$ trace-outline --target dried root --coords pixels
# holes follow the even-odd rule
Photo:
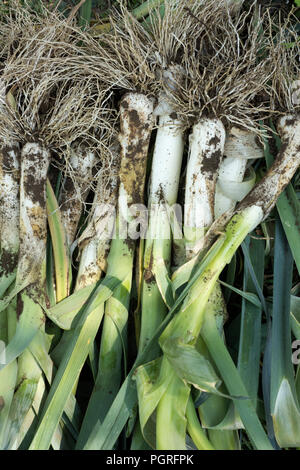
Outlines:
[[[270,83],[270,106],[272,110],[278,114],[287,113],[300,113],[300,46],[299,35],[295,28],[296,22],[292,12],[284,19],[272,16],[268,14],[270,27],[268,31],[269,37],[269,45],[268,54],[270,57],[270,63],[274,64],[275,72],[272,76],[272,80]]]
[[[259,134],[258,120],[268,113],[268,96],[266,92],[267,84],[274,70],[270,65],[271,60],[267,58],[257,59],[266,44],[266,39],[261,33],[261,29],[264,19],[256,11],[254,15],[255,2],[250,10],[233,17],[223,2],[210,0],[204,4],[195,2],[194,7],[187,10],[197,27],[197,32],[190,36],[184,48],[181,63],[185,70],[185,78],[178,92],[172,95],[168,82],[164,84],[167,94],[173,99],[172,105],[180,116],[188,122],[192,122],[201,116],[218,117],[226,124],[230,126],[241,126]]]
[[[90,75],[105,81],[108,87],[125,91],[136,91],[148,94],[155,77],[149,59],[153,45],[151,45],[151,37],[138,21],[128,12],[122,1],[119,10],[113,9],[109,19],[111,24],[111,32],[102,34],[100,40],[85,32],[82,36],[82,65],[88,70]]]
[[[160,79],[161,71],[173,64],[178,64],[185,43],[189,35],[193,35],[199,27],[187,12],[187,7],[196,1],[186,0],[179,2],[174,2],[174,0],[167,0],[164,4],[166,10],[162,19],[157,9],[153,9],[150,13],[148,25],[142,25],[127,9],[124,1],[120,2],[119,10],[113,8],[109,19],[111,26],[111,31],[101,35],[101,41],[89,35],[82,38],[84,46],[89,52],[89,57],[86,57],[85,65],[92,75],[99,75],[99,60],[101,60],[101,67],[105,71],[103,79],[113,88],[156,95],[161,87]]]
[[[2,57],[5,61],[2,68],[2,80],[6,87],[7,95],[0,112],[0,132],[5,141],[15,141],[23,145],[27,142],[38,142],[51,151],[53,156],[63,155],[64,159],[60,163],[60,167],[71,178],[78,190],[83,175],[69,171],[72,167],[69,160],[76,146],[87,147],[99,157],[98,149],[104,130],[110,127],[111,111],[108,107],[109,96],[103,83],[96,77],[90,76],[81,64],[82,52],[77,44],[82,31],[56,12],[49,12],[46,8],[42,8],[42,15],[37,16],[28,8],[16,8],[10,11],[6,23],[0,24],[0,36],[5,39],[5,45],[2,49]]]

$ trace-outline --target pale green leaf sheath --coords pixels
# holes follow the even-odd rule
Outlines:
[[[48,449],[55,433],[61,417],[83,365],[89,352],[91,341],[94,339],[97,332],[95,326],[96,316],[99,324],[102,318],[102,308],[98,308],[111,296],[120,283],[117,279],[105,278],[100,285],[94,287],[90,296],[79,314],[77,318],[76,326],[66,348],[65,353],[61,361],[45,403],[40,414],[40,421],[33,439],[30,445],[30,449]]]
[[[105,220],[108,215],[109,219],[112,214],[108,214],[106,208],[102,209],[96,205],[91,222],[95,231],[93,236],[84,247],[82,251],[76,286],[76,292],[78,292],[87,285],[96,282],[101,276],[102,271],[107,271],[107,259],[108,251],[112,235],[112,231],[113,227],[110,221]],[[98,383],[101,382],[101,377],[98,373],[97,363],[93,372],[95,379],[95,383],[83,421],[81,425],[79,434],[76,445],[80,448],[85,443],[86,437],[90,432],[91,420],[93,420],[99,408],[99,403],[97,399],[97,391]],[[95,316],[95,326],[94,331],[97,332],[102,318],[104,314],[104,302],[90,315]],[[112,191],[109,198],[110,202],[116,205],[116,187],[112,181]],[[65,346],[63,340],[59,346],[63,349]],[[87,233],[89,233],[90,227],[87,227]],[[70,333],[71,338],[72,331],[64,333]]]
[[[7,445],[7,449],[17,449],[21,442],[24,431],[20,432],[22,428],[26,424],[25,433],[27,432],[31,423],[27,418],[27,424],[25,421],[33,403],[37,391],[38,383],[42,378],[42,372],[31,352],[27,349],[22,353],[18,359],[18,375],[16,383],[16,388],[10,409],[8,425],[6,429]]]
[[[17,361],[15,360],[4,369],[0,373],[1,386],[0,387],[1,398],[0,421],[0,449],[3,450],[8,448],[9,440],[9,432],[10,428],[9,415],[12,404],[14,394],[14,390],[17,382]]]
[[[204,317],[206,304],[214,288],[216,282],[220,273],[248,232],[261,220],[262,214],[260,208],[255,207],[247,209],[242,213],[236,215],[226,229],[226,239],[218,252],[200,277],[195,283],[191,289],[180,311],[169,324],[160,339],[160,343],[163,349],[170,349],[170,341],[174,342],[180,340],[184,344],[194,344],[200,332]],[[252,412],[256,416],[255,421],[255,425],[259,429],[262,437],[264,433],[253,408],[246,417],[252,421]],[[208,390],[208,387],[200,382],[198,384],[194,377],[190,377],[189,380],[193,380],[193,384],[203,390]],[[240,389],[235,391],[229,390],[231,394],[247,397],[247,393],[243,387],[243,394]],[[225,351],[227,351],[216,326],[216,331],[220,341]],[[247,400],[236,400],[236,405],[240,404],[245,405]],[[197,305],[190,316],[191,307]],[[266,438],[264,446],[268,447]],[[171,353],[166,351],[168,356]],[[250,435],[251,430],[247,429]],[[255,439],[255,433],[252,433]],[[215,322],[214,313],[213,320]],[[222,356],[218,360],[222,360]],[[217,365],[220,371],[219,364]]]
[[[47,189],[46,187],[47,195],[46,204],[47,208],[48,222],[51,238],[55,270],[55,299],[57,303],[69,295],[71,277],[70,266],[69,247],[65,228],[55,195],[49,180],[47,180]]]

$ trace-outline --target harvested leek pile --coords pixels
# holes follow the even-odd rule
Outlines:
[[[230,0],[176,0],[133,2],[120,1],[107,10],[87,0],[67,10],[65,2],[37,2],[9,0],[0,11],[0,450],[244,450],[274,450],[300,448],[300,201],[300,69],[299,12],[293,2],[281,10],[270,2]]]

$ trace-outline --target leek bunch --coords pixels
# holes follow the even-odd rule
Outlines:
[[[93,8],[90,1],[60,15],[58,5],[49,10],[41,4],[38,16],[30,3],[13,0],[6,5],[6,15],[0,16],[0,346],[4,344],[5,363],[0,363],[0,449],[92,449],[221,450],[290,448],[300,446],[299,371],[290,360],[293,337],[299,339],[298,284],[294,280],[294,260],[299,271],[299,202],[291,180],[297,188],[300,144],[299,103],[299,40],[293,11],[283,18],[255,2],[208,0],[148,2],[129,12],[124,0],[112,7],[102,24],[89,26]],[[271,292],[264,269],[270,269],[274,257],[274,286]],[[240,265],[244,283],[234,284]],[[75,25],[80,6],[80,27]]]

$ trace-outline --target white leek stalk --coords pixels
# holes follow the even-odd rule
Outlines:
[[[110,252],[108,258],[107,275],[117,277],[124,281],[115,294],[105,304],[105,316],[101,341],[99,364],[99,372],[103,379],[102,386],[106,403],[111,404],[119,386],[121,377],[122,344],[120,338],[120,333],[126,345],[126,333],[131,286],[135,241],[128,239],[119,239],[120,234],[116,234],[116,239],[112,240]],[[125,95],[120,106],[121,117],[121,130],[119,139],[121,147],[121,161],[119,195],[119,211],[123,210],[125,201],[129,209],[134,204],[139,204],[143,203],[148,148],[153,125],[153,100],[137,93]],[[116,221],[116,230],[121,229],[120,211]],[[108,409],[104,406],[103,413]]]
[[[70,165],[70,172],[75,174],[68,175],[63,182],[62,189],[59,201],[62,221],[65,228],[68,246],[70,247],[74,240],[82,210],[82,205],[88,194],[88,190],[92,179],[92,172],[97,159],[94,151],[77,146],[79,147],[72,149],[69,165]],[[76,183],[72,180],[76,180]]]
[[[15,278],[19,245],[19,202],[20,154],[18,142],[1,142],[2,147],[0,153],[0,245],[1,249],[0,256],[0,298],[3,296],[6,290]],[[0,102],[1,112],[5,112],[6,94],[6,88],[3,82],[0,80]]]
[[[17,146],[2,148],[0,156],[0,191],[1,189],[0,204],[1,230],[0,240],[1,246],[0,277],[0,297],[2,297],[9,286],[15,278],[19,245],[19,155],[19,150]]]
[[[17,286],[26,286],[30,284],[37,283],[38,289],[43,288],[45,280],[45,260],[47,229],[46,204],[46,181],[50,157],[50,152],[37,143],[28,143],[22,148],[21,159],[21,178],[20,201],[20,250],[16,282]]]
[[[94,205],[92,216],[88,226],[79,239],[79,245],[81,248],[80,262],[76,282],[76,290],[86,286],[88,281],[89,284],[95,282],[100,279],[102,272],[106,272],[106,262],[114,227],[115,216],[114,212],[117,202],[118,178],[117,175],[110,177],[109,187],[104,189],[102,180],[100,179],[96,189]]]
[[[7,347],[6,353],[8,363],[25,350],[39,329],[43,327],[45,321],[41,306],[46,303],[45,292],[47,223],[46,210],[46,180],[50,156],[49,151],[45,149],[38,143],[28,143],[23,147],[21,155],[20,211],[20,246],[15,288],[14,293],[19,292],[17,306],[17,323],[16,332]]]
[[[41,304],[45,306],[45,272],[47,224],[46,211],[46,180],[50,157],[49,152],[37,143],[28,143],[23,148],[21,154],[20,208],[20,246],[16,282],[16,289],[22,291],[18,293],[16,313],[17,319],[16,330],[6,349],[8,367],[18,356],[18,387],[12,402],[7,425],[7,432],[9,436],[9,446],[14,445],[21,427],[31,407],[42,372],[35,359],[27,347],[34,346],[35,338],[39,330],[44,331],[44,316]],[[47,350],[43,351],[47,356]]]
[[[19,245],[19,190],[20,166],[19,159],[20,155],[19,146],[11,142],[3,143],[0,153],[0,245],[1,249],[0,256],[0,299],[5,293],[7,289],[15,279],[17,265]],[[7,427],[10,423],[9,417],[16,383],[18,370],[17,361],[14,360],[0,371],[0,393],[1,399],[0,422],[0,449],[7,449],[8,441],[8,431]],[[0,335],[1,345],[6,345],[10,340],[15,331],[16,313],[15,315],[16,304],[15,299],[6,309],[0,312]],[[0,105],[3,109],[6,99],[6,89],[4,84],[1,80],[0,85]],[[1,358],[0,363],[6,362],[6,354],[1,350]]]
[[[293,176],[300,164],[300,155],[299,151],[300,135],[300,121],[299,116],[288,115],[280,119],[278,128],[282,138],[283,146],[281,151],[276,160],[264,178],[256,185],[245,199],[241,202],[237,208],[237,215],[245,214],[244,219],[244,225],[247,221],[246,219],[250,208],[257,211],[258,219],[257,224],[261,222],[270,212],[274,206],[279,196]],[[222,352],[218,351],[217,341],[219,337],[215,325],[215,320],[211,314],[204,321],[203,329],[201,333],[218,368],[230,393],[234,393],[232,386],[234,382],[232,374],[229,375],[222,361]],[[281,406],[290,406],[290,402],[283,402]],[[236,400],[237,409],[239,404]],[[218,346],[223,347],[220,342]],[[240,417],[243,419],[241,412]],[[252,229],[256,228],[253,225]],[[259,217],[259,210],[261,214]]]
[[[144,277],[142,291],[142,305],[141,328],[139,342],[139,349],[143,350],[166,314],[166,306],[156,283],[152,269],[156,261],[155,257],[159,257],[164,260],[168,270],[170,266],[172,239],[169,211],[176,202],[182,161],[184,143],[182,123],[176,116],[172,115],[172,111],[163,98],[155,110],[155,114],[159,116],[159,126],[157,133],[152,163],[148,206],[150,215],[144,256]]]
[[[202,119],[194,126],[190,139],[189,159],[187,169],[185,199],[184,232],[186,243],[186,250],[188,259],[194,255],[195,243],[203,238],[207,229],[210,227],[214,220],[214,211],[215,189],[220,164],[223,156],[225,141],[225,130],[221,121],[217,119]]]
[[[169,362],[170,371],[168,375],[172,373],[172,363],[174,359],[180,362],[180,356],[175,355],[177,344],[184,349],[183,343],[187,345],[187,351],[190,351],[191,346],[195,345],[202,326],[206,310],[207,302],[212,293],[220,273],[228,262],[229,262],[235,251],[246,235],[250,231],[260,222],[263,216],[263,210],[259,207],[255,205],[254,206],[245,208],[243,212],[237,215],[228,226],[226,230],[226,238],[223,244],[206,268],[193,285],[182,306],[179,313],[175,315],[164,331],[160,338],[160,344]],[[252,404],[250,400],[237,400],[241,406],[246,428],[251,438],[254,437],[255,445],[262,445],[262,448],[268,448],[268,442],[257,416],[253,416]],[[164,435],[163,429],[160,425],[157,429],[157,434],[160,445],[160,449],[170,449],[170,435]],[[166,396],[169,395],[169,402],[173,401],[172,390],[168,388],[164,395],[165,403],[166,401]],[[165,413],[162,406],[158,406],[157,410],[157,414]],[[238,393],[231,391],[232,394],[241,395],[246,395],[239,388]],[[188,380],[188,376],[182,379],[181,385]],[[157,416],[157,423],[161,423],[160,416]],[[195,386],[196,382],[195,375],[192,379]],[[201,382],[201,368],[198,373]],[[261,440],[261,444],[255,444],[259,442]]]
[[[107,262],[107,276],[112,276],[121,280],[122,284],[115,290],[114,295],[105,303],[105,313],[100,347],[99,368],[95,385],[81,429],[76,448],[81,450],[87,442],[91,428],[98,422],[102,422],[119,389],[122,376],[122,361],[123,345],[127,345],[127,328],[128,312],[131,288],[135,241],[129,238],[130,235],[122,231],[135,219],[129,210],[136,204],[140,205],[143,201],[148,148],[153,125],[153,100],[141,94],[135,93],[128,93],[123,98],[120,105],[120,129],[119,140],[121,148],[121,153],[119,177],[119,186],[118,209],[115,224],[115,236],[112,240]]]

